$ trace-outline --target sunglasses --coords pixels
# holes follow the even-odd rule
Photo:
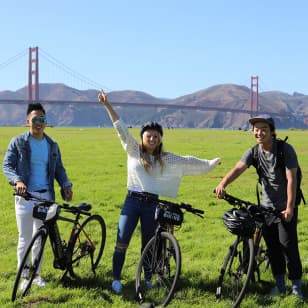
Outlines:
[[[47,121],[46,122],[46,117],[44,116],[40,116],[42,117],[35,117],[31,119],[33,120],[31,120],[33,124],[42,123],[46,123]]]

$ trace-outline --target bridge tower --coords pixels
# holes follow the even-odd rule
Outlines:
[[[251,81],[250,98],[251,104],[250,113],[251,118],[259,112],[259,100],[258,81],[258,76],[251,76]]]
[[[38,51],[38,47],[31,48],[30,46],[29,51],[29,56],[28,77],[28,100],[31,101],[38,101],[39,99],[39,70]]]

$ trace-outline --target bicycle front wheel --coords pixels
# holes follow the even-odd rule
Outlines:
[[[69,250],[72,258],[69,267],[69,271],[70,275],[74,278],[88,278],[90,274],[96,274],[95,271],[101,259],[103,252],[105,244],[106,238],[106,226],[104,221],[102,217],[98,215],[92,215],[85,219],[75,234],[72,241],[69,245]]]
[[[246,239],[241,238],[243,237],[237,237],[236,241],[233,244],[229,249],[229,251],[225,259],[222,267],[220,271],[220,275],[218,281],[218,285],[216,291],[216,299],[219,301],[223,295],[226,298],[230,297],[233,303],[233,307],[239,307],[247,289],[253,270],[254,249],[253,238]]]
[[[160,305],[165,306],[169,303],[175,291],[176,285],[180,275],[181,267],[181,254],[179,245],[174,236],[167,232],[162,232],[156,237],[154,236],[147,244],[142,253],[138,266],[136,274],[136,295],[140,303],[144,302],[145,300],[150,302],[156,306]]]
[[[33,280],[37,273],[42,257],[48,233],[47,232],[46,228],[40,228],[37,232],[33,237],[27,249],[19,267],[15,280],[12,293],[11,300],[14,301],[19,298],[25,297],[29,291],[32,285]]]

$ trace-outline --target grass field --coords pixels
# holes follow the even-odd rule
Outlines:
[[[92,204],[93,212],[103,216],[107,226],[107,239],[104,254],[95,279],[70,287],[63,287],[60,283],[61,271],[52,268],[51,249],[49,243],[45,253],[42,273],[48,283],[45,289],[34,289],[19,305],[25,307],[139,307],[134,298],[134,280],[140,249],[140,232],[137,228],[128,251],[123,274],[124,291],[122,295],[116,295],[111,292],[111,262],[115,241],[119,212],[126,193],[126,155],[122,148],[114,130],[110,128],[47,128],[46,132],[60,144],[64,165],[73,184],[74,197],[72,204],[87,202]],[[179,289],[169,307],[231,307],[231,302],[225,298],[219,303],[215,303],[215,292],[219,269],[229,246],[235,238],[225,228],[220,217],[230,206],[222,200],[217,200],[212,192],[222,177],[240,158],[243,152],[254,144],[252,133],[246,131],[169,129],[165,131],[164,142],[166,151],[211,159],[218,156],[222,158],[222,164],[209,173],[201,176],[183,178],[177,201],[184,201],[206,211],[204,220],[187,213],[182,227],[174,233],[180,244],[182,252],[182,271]],[[0,269],[0,307],[15,307],[9,302],[16,271],[17,229],[15,219],[13,192],[2,172],[0,178],[1,213],[0,252],[1,256]],[[272,278],[268,271],[261,274],[266,282],[257,284],[244,298],[241,307],[304,307],[292,296],[271,298],[266,295],[271,288]],[[308,156],[308,131],[278,131],[278,137],[284,138],[288,134],[290,143],[296,148],[304,175],[303,184],[304,194],[308,200]],[[305,297],[308,298],[307,274],[308,270],[308,206],[301,205],[299,211],[299,223],[298,227],[299,243],[303,266],[303,289]],[[246,200],[256,201],[255,192],[256,174],[251,168],[228,188],[228,192]],[[27,129],[23,127],[0,127],[0,153],[3,157],[9,141],[13,136]],[[138,136],[138,130],[132,129],[133,135]],[[61,201],[57,185],[57,201]],[[60,225],[63,229],[67,227]]]

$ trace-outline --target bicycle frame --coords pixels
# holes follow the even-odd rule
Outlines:
[[[69,246],[73,244],[74,236],[80,226],[79,220],[82,214],[88,216],[92,214],[85,210],[79,209],[75,207],[70,207],[66,204],[61,205],[57,205],[57,213],[52,219],[47,221],[43,221],[43,225],[39,229],[45,228],[47,231],[47,235],[49,238],[53,253],[54,257],[54,262],[53,264],[54,268],[63,270],[67,268],[69,264],[71,258]],[[73,225],[68,242],[67,244],[62,238],[59,230],[58,221],[64,221],[73,224]],[[59,215],[61,211],[70,213],[76,216],[71,218]],[[36,199],[44,203],[45,201],[47,206],[52,204],[52,202],[47,200],[42,200],[33,196],[30,198]],[[78,260],[74,260],[75,263]]]

